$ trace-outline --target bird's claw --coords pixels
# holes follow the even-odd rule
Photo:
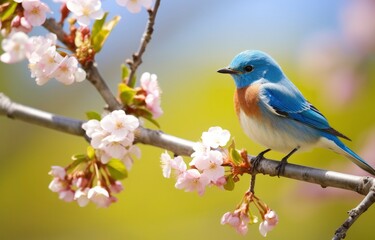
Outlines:
[[[252,170],[253,172],[258,167],[260,163],[264,158],[264,154],[270,151],[272,149],[267,149],[264,151],[260,152],[257,156],[252,158],[251,160]]]

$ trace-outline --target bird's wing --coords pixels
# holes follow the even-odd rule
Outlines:
[[[289,82],[284,85],[279,84],[271,83],[262,85],[260,93],[260,99],[263,104],[270,110],[274,113],[280,116],[289,118],[309,126],[313,128],[318,129],[336,136],[344,138],[350,140],[349,138],[332,128],[329,124],[327,120],[320,112],[320,111],[307,101],[297,89],[292,85],[288,86]]]

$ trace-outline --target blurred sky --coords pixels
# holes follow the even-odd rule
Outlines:
[[[320,0],[268,0],[206,0],[200,1],[162,0],[155,27],[155,32],[144,56],[138,75],[145,71],[156,73],[163,91],[162,104],[165,113],[159,120],[164,132],[192,140],[198,140],[202,132],[214,125],[219,125],[231,131],[239,148],[246,148],[254,155],[263,148],[251,142],[242,132],[235,116],[232,101],[234,85],[230,77],[217,74],[216,70],[229,64],[234,55],[245,49],[258,49],[268,52],[281,64],[288,75],[307,97],[328,117],[334,127],[353,138],[353,142],[347,144],[357,151],[361,151],[361,145],[372,146],[365,143],[375,128],[374,89],[374,63],[366,60],[368,69],[362,72],[369,75],[359,88],[357,95],[353,95],[344,105],[331,105],[329,95],[336,96],[331,87],[328,96],[321,93],[329,81],[310,81],[316,74],[300,74],[301,52],[315,35],[326,31],[337,33],[340,39],[342,10],[352,1],[336,0],[326,1]],[[159,157],[162,150],[148,146],[142,146],[142,159],[137,161],[124,182],[125,191],[118,195],[119,202],[107,209],[98,209],[92,204],[85,208],[60,201],[55,193],[50,192],[47,187],[51,179],[47,174],[51,165],[67,165],[71,155],[85,151],[87,144],[83,139],[24,123],[0,117],[0,188],[2,192],[0,200],[0,239],[212,239],[244,239],[232,229],[220,225],[220,217],[224,212],[233,210],[247,188],[248,177],[244,177],[232,193],[209,188],[204,197],[174,189],[174,181],[163,179],[159,165]],[[360,198],[357,194],[325,189],[296,181],[259,176],[257,183],[257,192],[262,199],[279,213],[280,225],[268,235],[269,239],[325,239],[331,238],[334,231],[346,218],[346,212],[357,204]],[[18,102],[48,111],[81,119],[85,118],[84,112],[91,110],[101,111],[104,103],[89,82],[79,83],[66,87],[53,80],[41,87],[36,85],[30,77],[26,62],[12,65],[0,64],[0,90]],[[104,9],[112,11],[109,18],[121,13],[123,19],[113,32],[102,51],[97,57],[99,67],[114,92],[120,77],[120,66],[137,48],[148,16],[145,10],[135,15],[118,6],[111,0],[104,0]],[[352,173],[356,173],[357,169],[351,162],[326,150],[317,151],[297,155],[290,162]],[[349,232],[348,239],[360,239],[370,234],[375,211],[371,208]],[[263,239],[258,232],[258,225],[250,226],[248,239]],[[358,86],[354,77],[347,86]],[[367,149],[369,159],[375,154]],[[41,33],[45,30],[37,30],[33,33]],[[56,4],[53,11],[59,12]],[[270,157],[281,157],[272,153]],[[53,7],[52,1],[46,1]]]

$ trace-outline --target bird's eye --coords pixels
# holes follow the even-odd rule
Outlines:
[[[249,65],[247,66],[245,66],[244,69],[245,72],[249,72],[253,71],[253,66]]]

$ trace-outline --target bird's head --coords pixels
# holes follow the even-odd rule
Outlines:
[[[218,70],[219,73],[231,74],[235,81],[237,88],[241,88],[246,87],[257,81],[265,82],[270,81],[278,81],[283,75],[282,71],[278,64],[271,57],[265,53],[257,50],[247,50],[236,55],[228,67]]]

